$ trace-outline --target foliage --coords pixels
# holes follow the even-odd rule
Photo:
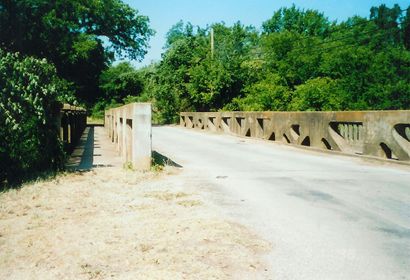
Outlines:
[[[56,66],[58,75],[75,84],[77,97],[88,103],[94,103],[100,96],[98,85],[98,79],[101,73],[114,58],[115,53],[119,58],[126,57],[133,59],[141,59],[147,51],[147,43],[153,32],[148,26],[149,21],[146,16],[139,15],[138,11],[133,9],[119,0],[92,0],[88,1],[76,0],[58,0],[54,1],[36,0],[20,0],[16,1],[0,0],[0,47],[6,50],[40,58],[46,58]]]
[[[320,12],[313,10],[302,10],[295,7],[283,8],[275,12],[272,17],[263,23],[261,33],[251,26],[244,26],[239,22],[229,27],[222,23],[213,24],[205,28],[195,27],[188,23],[179,22],[169,30],[162,62],[137,71],[143,82],[143,88],[140,96],[123,99],[124,102],[143,100],[153,102],[155,110],[154,115],[158,122],[166,123],[178,121],[178,112],[185,111],[253,110],[367,110],[410,109],[410,54],[409,50],[410,7],[403,13],[398,4],[391,8],[383,5],[371,8],[369,19],[355,16],[341,23],[331,22]],[[213,30],[215,43],[213,53],[210,44],[211,27]]]
[[[142,91],[143,86],[142,82],[139,78],[134,68],[127,62],[122,62],[115,66],[113,66],[102,72],[101,76],[100,74],[99,86],[103,94],[103,99],[112,99],[119,102],[127,96],[130,95],[134,96],[139,95]]]
[[[296,89],[293,94],[293,98],[290,107],[291,110],[316,111],[335,111],[343,109],[343,97],[344,93],[340,90],[338,85],[336,81],[326,77],[321,79],[322,77],[309,80],[305,83],[296,87]]]
[[[250,49],[256,45],[257,33],[253,28],[243,26],[238,22],[232,27],[228,27],[223,24],[215,24],[210,27],[194,29],[190,23],[185,25],[181,21],[169,30],[166,48],[162,62],[149,68],[150,70],[144,69],[139,71],[144,77],[144,87],[142,95],[145,100],[152,100],[154,104],[154,119],[161,123],[175,122],[178,118],[178,112],[186,110],[218,110],[238,96],[244,84],[248,79],[248,75],[242,64],[246,60]],[[215,48],[213,56],[210,47],[210,28],[213,28],[215,36]]]
[[[263,23],[262,27],[265,34],[274,33],[279,33],[285,31],[295,32],[300,34],[304,34],[310,36],[325,36],[327,32],[329,32],[331,26],[329,20],[321,13],[315,10],[301,10],[297,8],[294,4],[291,8],[282,8],[275,12],[271,19],[268,20]]]
[[[56,124],[56,117],[60,107],[59,101],[65,101],[72,98],[72,93],[69,89],[69,85],[57,77],[55,68],[44,59],[40,60],[29,57],[23,59],[19,54],[7,53],[0,50],[0,143],[0,184],[6,180],[10,184],[17,183],[28,176],[42,171],[59,169],[63,165],[64,155],[61,144],[58,138],[58,128]]]
[[[228,105],[225,109],[229,110],[254,111],[284,111],[288,110],[288,104],[291,99],[291,92],[279,75],[275,74],[269,74],[266,78],[251,85],[244,89],[245,94],[245,98],[235,98],[232,103]]]
[[[119,103],[113,99],[108,100],[104,99],[99,99],[101,100],[97,101],[91,109],[91,118],[95,119],[96,120],[103,120],[104,118],[105,110],[116,107],[120,106],[123,103]]]

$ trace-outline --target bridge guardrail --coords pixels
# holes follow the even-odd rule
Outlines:
[[[58,116],[58,127],[60,127],[60,131],[59,135],[64,144],[64,149],[70,153],[74,148],[81,136],[86,126],[87,122],[87,112],[84,108],[70,105],[68,104],[62,104]]]
[[[132,103],[116,108],[110,109],[105,111],[105,128],[112,142],[116,144],[118,151],[126,163],[130,162],[135,170],[145,171],[151,169],[151,152],[152,148],[151,133],[152,128],[151,119],[151,103]]]
[[[325,150],[338,151],[349,154],[363,155],[395,160],[410,163],[410,110],[400,110],[398,111],[351,111],[329,112],[184,112],[180,113],[180,125],[186,127],[258,138],[274,141],[280,141],[287,144],[309,146]]]

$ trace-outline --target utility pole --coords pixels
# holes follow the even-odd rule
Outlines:
[[[214,57],[214,31],[212,27],[210,32],[211,40],[210,38],[211,44],[211,56],[213,60]]]

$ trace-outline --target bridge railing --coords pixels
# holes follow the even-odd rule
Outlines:
[[[308,146],[326,150],[337,151],[349,154],[363,155],[384,158],[406,162],[410,162],[410,111],[405,109],[400,111],[354,111],[332,112],[181,112],[180,117],[180,125],[185,127],[226,133],[243,136],[259,138],[274,141],[280,141],[288,144]]]
[[[78,107],[67,104],[62,104],[58,116],[58,125],[60,128],[60,138],[64,144],[64,149],[70,153],[74,148],[81,136],[86,126],[87,122],[87,113],[85,109],[81,107]]]
[[[151,152],[152,148],[151,133],[151,103],[132,103],[121,107],[110,109],[105,111],[105,128],[112,142],[116,144],[117,150],[126,163],[132,163],[132,169],[144,171],[149,170],[151,166]]]

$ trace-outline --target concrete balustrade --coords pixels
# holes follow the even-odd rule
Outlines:
[[[116,144],[118,152],[122,157],[125,163],[131,163],[134,170],[145,171],[150,170],[151,166],[151,152],[152,148],[151,131],[151,103],[132,103],[127,105],[105,111],[105,129],[112,142]]]
[[[273,141],[280,141],[287,144],[309,146],[321,149],[341,152],[351,154],[363,155],[389,159],[410,163],[410,110],[400,110],[398,111],[356,111],[334,112],[181,112],[180,117],[180,125],[184,127],[217,132],[221,132],[248,137],[260,138]]]
[[[80,107],[72,106],[68,104],[64,104],[59,108],[59,112],[57,115],[57,127],[60,127],[59,135],[64,144],[64,148],[67,152],[71,152],[74,148],[81,136],[86,126],[87,122],[87,113],[85,109]]]

